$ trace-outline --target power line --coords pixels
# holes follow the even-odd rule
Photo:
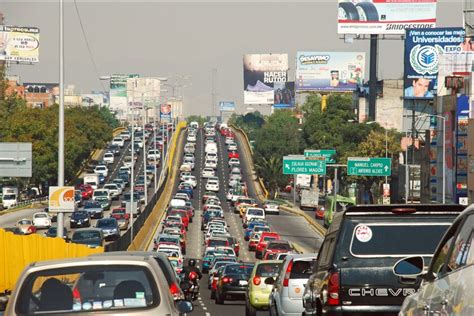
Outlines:
[[[82,20],[81,15],[80,15],[76,0],[74,0],[75,11],[76,11],[79,21],[82,32],[84,38],[91,62],[93,65],[95,73],[96,73],[97,79],[102,87],[103,92],[105,93],[106,89],[103,83],[100,79],[100,73],[98,69],[97,65],[92,54],[92,53],[86,34]]]

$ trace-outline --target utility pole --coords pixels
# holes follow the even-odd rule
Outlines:
[[[59,0],[59,5],[59,72],[59,94],[60,92],[59,101],[59,108],[58,141],[58,186],[60,187],[64,186],[64,117],[64,19],[63,17],[64,13],[64,9],[63,0]],[[62,238],[64,229],[64,213],[59,211],[57,218],[57,237]]]
[[[213,68],[212,71],[212,80],[211,103],[212,101],[211,108],[211,114],[213,117],[216,116],[215,110],[216,100],[215,101],[216,96],[215,89],[217,77],[217,68]]]
[[[377,69],[378,47],[378,35],[370,35],[370,66],[369,89],[369,114],[368,112],[369,121],[376,121],[376,110],[377,88]]]

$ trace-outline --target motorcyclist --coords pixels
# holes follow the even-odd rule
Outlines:
[[[196,260],[194,259],[189,259],[188,261],[188,265],[183,268],[182,273],[184,274],[183,279],[183,281],[188,282],[190,281],[190,277],[192,272],[196,273],[197,274],[197,278],[192,281],[196,284],[197,284],[197,280],[198,280],[202,278],[202,274],[199,268],[197,267],[196,266]]]

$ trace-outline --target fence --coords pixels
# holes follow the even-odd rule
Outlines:
[[[104,252],[103,246],[93,249],[83,245],[71,243],[67,243],[60,238],[54,238],[46,237],[36,234],[24,236],[14,234],[10,232],[0,229],[0,292],[4,292],[8,290],[12,290],[23,269],[28,265],[34,262],[47,260],[84,257],[94,253]]]

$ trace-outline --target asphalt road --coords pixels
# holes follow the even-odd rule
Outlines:
[[[186,259],[193,258],[198,259],[198,266],[203,255],[204,247],[203,234],[200,229],[202,198],[205,191],[206,180],[201,179],[201,171],[204,166],[204,136],[201,129],[197,137],[195,157],[195,169],[192,174],[198,179],[198,185],[194,191],[193,204],[196,210],[193,221],[190,225],[187,235],[187,250]],[[231,205],[226,200],[226,193],[228,189],[228,183],[230,170],[228,166],[228,154],[223,137],[216,133],[219,159],[216,175],[220,180],[220,190],[218,194],[221,201],[225,219],[230,226],[230,231],[233,236],[237,237],[240,243],[240,252],[239,259],[245,262],[256,262],[254,253],[247,251],[247,243],[243,237],[242,222],[238,214],[234,214]],[[298,244],[306,252],[314,252],[320,247],[323,237],[317,234],[301,217],[281,211],[280,215],[268,215],[267,220],[273,230],[279,232],[283,238]],[[208,276],[206,273],[200,282],[200,294],[198,300],[194,302],[195,309],[192,315],[245,315],[245,301],[225,301],[224,305],[217,305],[210,298],[210,290],[207,289]],[[250,168],[241,157],[240,159],[243,179],[247,184],[250,196],[256,199],[256,193],[253,185]],[[266,315],[268,312],[259,312],[258,315]],[[157,231],[157,236],[161,230],[160,226]],[[150,245],[150,251],[154,245]],[[239,150],[241,156],[243,151]],[[241,144],[238,145],[241,150]]]

